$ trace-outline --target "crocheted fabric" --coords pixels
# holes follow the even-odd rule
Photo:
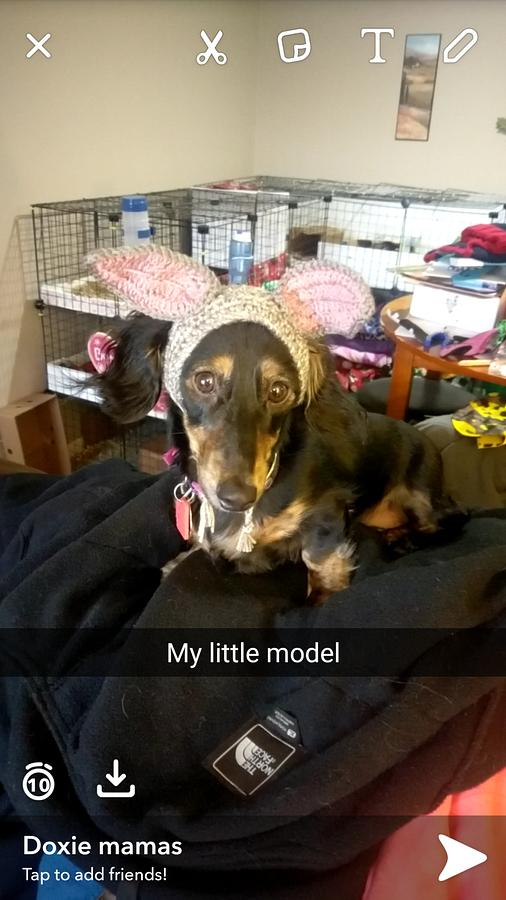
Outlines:
[[[185,255],[157,245],[149,245],[140,247],[95,251],[86,258],[98,279],[116,294],[127,301],[132,308],[151,316],[172,321],[185,314],[190,306],[200,302],[213,290],[219,289],[220,283],[212,271]]]
[[[195,347],[207,334],[223,325],[239,321],[249,321],[264,325],[285,344],[296,366],[300,382],[300,399],[307,391],[309,372],[309,336],[338,332],[351,338],[374,310],[373,296],[360,276],[344,266],[317,260],[295,267],[282,278],[277,292],[272,293],[260,288],[239,285],[224,288],[209,269],[186,256],[156,245],[143,247],[96,251],[88,257],[88,262],[97,278],[118,295],[124,298],[133,309],[173,322],[164,363],[164,381],[170,395],[177,404],[182,404],[180,381],[184,364]]]
[[[374,313],[374,301],[370,290],[358,273],[343,265],[312,259],[289,270],[280,281],[279,290],[281,296],[288,304],[294,294],[303,304],[311,321],[311,328],[329,333],[337,332],[349,338],[354,337],[363,323]]]
[[[170,395],[179,406],[183,405],[180,384],[181,374],[185,363],[193,350],[204,337],[212,331],[224,325],[240,321],[254,322],[265,326],[285,344],[297,369],[300,385],[300,400],[304,395],[308,387],[309,365],[309,349],[307,339],[296,318],[290,315],[275,296],[260,288],[244,286],[227,287],[218,293],[207,297],[205,303],[189,315],[177,321],[171,330],[165,358],[164,380]]]

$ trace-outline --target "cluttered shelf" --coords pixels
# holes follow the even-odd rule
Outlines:
[[[406,321],[410,313],[411,296],[407,295],[392,301],[383,308],[381,315],[381,323],[386,334],[395,344],[395,351],[391,385],[386,414],[399,419],[404,418],[407,409],[413,371],[417,367],[441,374],[464,376],[499,385],[506,386],[506,374],[494,373],[489,372],[489,364],[481,365],[473,365],[471,359],[461,360],[436,355],[436,349],[432,352],[424,347],[423,343],[414,336],[409,337],[398,333],[400,321]]]
[[[412,295],[395,299],[384,307],[381,314],[381,324],[386,334],[396,345],[387,413],[395,418],[404,418],[407,409],[414,367],[424,368],[430,373],[461,376],[506,387],[506,225],[495,221],[490,223],[468,226],[454,243],[444,245],[425,254],[424,265],[395,267],[398,274],[415,286]]]
[[[438,371],[442,373],[462,375],[497,384],[506,385],[506,376],[499,374],[493,374],[488,371],[488,363],[484,365],[473,365],[471,360],[458,360],[438,357],[424,348],[421,343],[411,338],[400,337],[395,333],[399,323],[396,314],[403,318],[409,315],[410,309],[411,296],[407,295],[390,302],[382,309],[381,320],[386,335],[398,345],[400,343],[409,345],[411,355],[415,357],[418,365],[430,371]]]

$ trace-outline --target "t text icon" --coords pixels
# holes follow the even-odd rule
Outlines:
[[[303,28],[299,28],[280,32],[277,39],[280,57],[282,62],[289,63],[300,62],[306,59],[309,55],[311,51],[311,43],[309,34],[307,30]],[[296,36],[302,37],[302,43],[296,40]],[[287,38],[292,38],[294,40],[286,41]]]
[[[112,773],[107,773],[105,777],[113,787],[112,791],[109,787],[104,788],[101,784],[97,785],[97,796],[104,798],[130,798],[135,796],[135,785],[131,784],[127,790],[117,790],[126,778],[126,774],[120,772],[119,759],[114,759],[113,764]]]
[[[33,45],[31,49],[26,54],[26,59],[31,59],[38,51],[49,60],[51,58],[51,54],[48,49],[44,46],[51,37],[51,33],[48,33],[40,39],[36,39],[31,33],[26,33],[26,37]]]
[[[223,33],[220,29],[212,40],[206,32],[203,29],[200,34],[202,39],[207,46],[207,50],[196,55],[196,60],[199,65],[205,65],[212,56],[218,65],[225,65],[227,61],[227,55],[217,49],[219,43],[223,36]]]

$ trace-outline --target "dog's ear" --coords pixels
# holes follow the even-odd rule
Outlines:
[[[358,452],[365,439],[365,433],[367,416],[353,395],[343,390],[335,374],[334,361],[332,354],[327,345],[315,341],[311,348],[310,357],[310,382],[304,412],[304,416],[308,426],[319,435],[332,449],[339,458],[340,464],[351,471],[353,467],[353,459],[358,458]]]
[[[309,368],[308,385],[305,400],[306,409],[316,401],[324,385],[325,381],[332,373],[332,360],[330,352],[326,345],[314,338],[308,338],[309,354]]]
[[[140,313],[135,313],[115,326],[109,331],[111,342],[110,362],[104,371],[93,376],[91,382],[97,389],[102,401],[104,411],[118,422],[123,424],[135,422],[145,417],[157,402],[162,388],[163,362],[171,323],[152,318]]]

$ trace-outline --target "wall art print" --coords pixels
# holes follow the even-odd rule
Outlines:
[[[399,103],[395,136],[397,140],[418,141],[428,141],[441,39],[441,34],[417,34],[406,36]]]

